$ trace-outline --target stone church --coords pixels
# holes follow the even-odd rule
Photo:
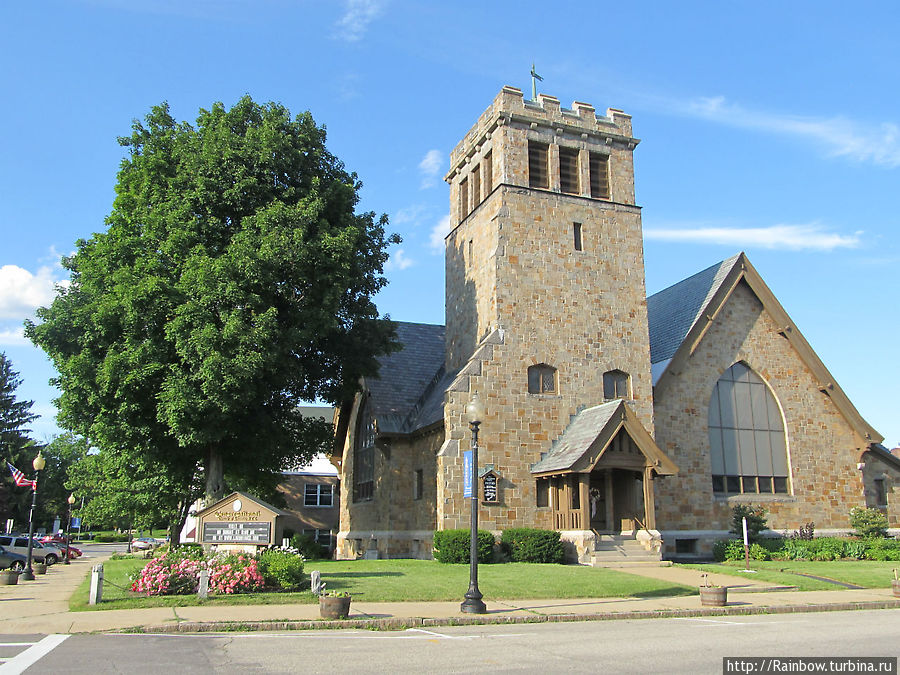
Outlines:
[[[590,104],[575,101],[569,110],[547,94],[529,102],[517,88],[505,87],[450,154],[451,233],[446,237],[446,326],[399,322],[397,332],[404,349],[381,360],[380,376],[363,381],[361,394],[337,410],[334,462],[341,474],[339,557],[431,557],[433,530],[469,527],[470,500],[463,497],[463,454],[472,439],[464,410],[474,393],[483,401],[478,474],[480,528],[495,531],[524,526],[560,530],[571,560],[589,564],[609,549],[638,558],[707,556],[712,542],[727,531],[733,504],[763,505],[769,512],[769,528],[783,532],[814,521],[817,532],[847,532],[852,505],[884,508],[894,528],[900,519],[900,460],[880,445],[883,439],[861,416],[742,252],[646,298],[641,215],[634,196],[633,152],[638,143],[628,114],[613,108],[600,115]]]

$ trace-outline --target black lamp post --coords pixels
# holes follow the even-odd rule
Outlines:
[[[66,548],[65,563],[66,565],[70,564],[70,553],[71,535],[70,535],[72,516],[72,508],[75,501],[74,494],[70,494],[67,500],[69,506],[68,515],[68,521],[66,531]]]
[[[33,552],[34,519],[34,515],[36,504],[36,497],[38,477],[40,471],[44,469],[46,463],[40,451],[32,462],[35,473],[34,476],[33,495],[29,521],[29,528],[26,569],[19,578],[30,581],[35,579],[32,566]]]
[[[472,433],[471,504],[470,555],[470,585],[465,595],[465,599],[461,604],[461,612],[481,614],[486,613],[486,606],[482,599],[483,596],[478,587],[478,558],[477,541],[478,519],[478,436],[479,428],[484,416],[484,407],[479,397],[474,393],[466,409],[467,416]]]

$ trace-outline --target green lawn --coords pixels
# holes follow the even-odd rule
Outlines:
[[[479,587],[487,599],[514,599],[675,596],[697,594],[697,589],[611,570],[576,566],[509,563],[479,566]],[[395,560],[309,561],[304,571],[319,570],[328,590],[348,591],[359,600],[375,602],[410,601],[460,601],[468,586],[469,565],[450,565],[429,561],[400,559]],[[213,597],[203,602],[193,596],[141,597],[122,589],[131,586],[129,576],[138,572],[147,561],[140,559],[109,560],[104,565],[105,584],[101,606],[87,606],[89,579],[85,580],[69,601],[72,611],[209,604],[266,604],[311,603],[316,601],[311,592],[283,593],[258,593]]]
[[[894,569],[900,567],[897,562],[857,561],[845,560],[840,561],[751,561],[750,567],[757,572],[750,575],[741,571],[744,567],[744,562],[736,562],[700,565],[684,565],[689,568],[732,575],[738,577],[779,584],[796,586],[801,590],[842,590],[842,586],[798,575],[807,574],[868,588],[890,588]]]

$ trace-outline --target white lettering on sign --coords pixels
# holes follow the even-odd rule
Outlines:
[[[271,523],[267,522],[262,523],[248,522],[207,522],[203,523],[202,543],[245,543],[266,545],[271,543]]]

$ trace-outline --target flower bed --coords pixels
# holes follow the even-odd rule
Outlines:
[[[205,570],[209,571],[209,592],[224,594],[244,593],[264,590],[266,585],[260,566],[260,560],[247,554],[223,553],[206,554],[199,548],[182,547],[163,554],[149,561],[133,580],[131,588],[133,592],[148,596],[159,595],[187,595],[196,593],[199,586],[200,571]],[[298,557],[300,573],[302,575],[302,558],[286,551],[284,557]],[[298,564],[294,564],[292,568],[295,580]],[[265,555],[271,558],[273,552],[267,551]]]

